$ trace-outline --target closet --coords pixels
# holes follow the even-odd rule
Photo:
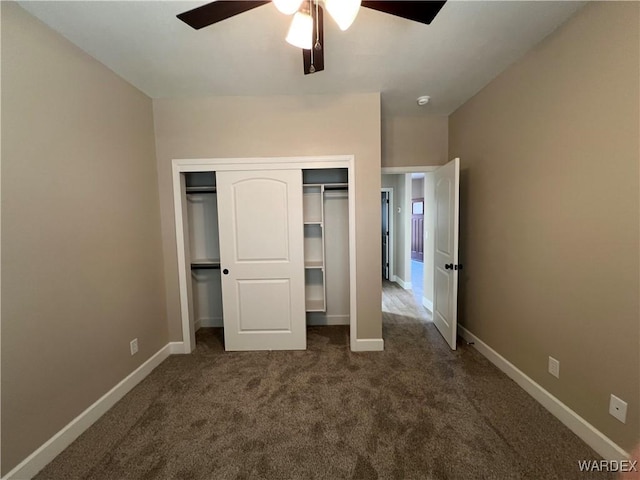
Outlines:
[[[185,259],[190,268],[189,308],[191,328],[195,331],[203,327],[225,327],[225,341],[227,349],[237,350],[284,349],[300,349],[306,346],[306,325],[350,324],[349,211],[348,168],[280,170],[249,172],[184,172],[184,203]],[[258,272],[275,264],[289,265],[288,271],[265,276]],[[231,328],[224,318],[224,311],[242,319]],[[293,332],[295,317],[301,315],[305,317],[302,331]],[[265,344],[280,334],[284,340],[267,348]],[[297,268],[294,256],[300,251],[303,268]],[[281,304],[291,302],[291,309],[283,309]],[[271,323],[267,331],[262,323],[265,319]],[[270,303],[268,296],[282,300]],[[295,304],[299,296],[302,303],[298,308]]]
[[[192,322],[195,332],[202,327],[223,327],[219,239],[217,197],[215,177],[215,172],[196,172],[185,174],[187,220],[189,243],[189,262],[191,273],[191,286],[193,310]]]

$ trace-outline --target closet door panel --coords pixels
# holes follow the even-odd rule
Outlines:
[[[289,238],[291,234],[289,222],[289,186],[286,182],[270,178],[249,178],[234,182],[232,203],[233,211],[231,231],[235,233],[235,244],[234,254],[236,262],[290,262],[290,253]]]
[[[302,175],[300,170],[272,170],[268,171],[217,172],[217,182],[225,343],[225,350],[293,350],[306,348],[302,198]]]

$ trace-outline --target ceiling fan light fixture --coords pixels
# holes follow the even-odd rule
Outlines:
[[[312,49],[313,25],[313,19],[308,13],[297,12],[294,16],[286,38],[286,41],[290,44],[296,47],[308,50]]]
[[[361,6],[361,0],[325,0],[325,7],[331,16],[336,22],[341,30],[345,31],[353,24]]]
[[[303,0],[273,0],[273,3],[278,10],[282,13],[286,15],[291,15],[297,12]]]

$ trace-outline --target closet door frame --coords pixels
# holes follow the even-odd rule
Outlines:
[[[350,329],[350,347],[352,351],[356,350],[357,315],[356,294],[356,281],[355,200],[354,155],[278,157],[239,158],[172,159],[172,179],[173,189],[180,305],[180,311],[183,337],[182,350],[186,355],[195,349],[195,330],[191,321],[193,310],[188,279],[190,278],[190,266],[187,261],[188,237],[186,218],[186,186],[183,173],[192,172],[240,171],[263,170],[281,170],[298,169],[302,170],[346,168],[348,172],[349,208],[349,237]],[[180,347],[176,345],[174,350],[179,351]]]

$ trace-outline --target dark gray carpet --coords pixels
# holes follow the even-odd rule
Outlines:
[[[414,302],[411,294],[387,282],[383,301],[385,352],[350,353],[347,327],[309,327],[307,352],[268,352],[224,353],[221,329],[203,329],[198,332],[198,346],[194,355],[170,357],[38,475],[36,479],[383,479],[561,479],[614,478],[606,474],[580,474],[577,461],[600,457],[472,348],[463,344],[453,353]]]

